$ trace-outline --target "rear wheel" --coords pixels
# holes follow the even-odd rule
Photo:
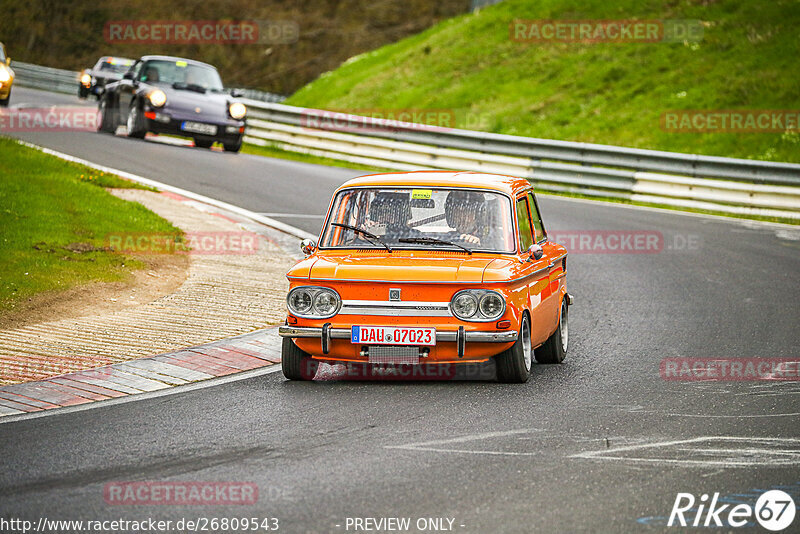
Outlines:
[[[98,118],[97,123],[98,131],[113,134],[115,133],[118,125],[118,119],[116,111],[110,102],[110,98],[104,97],[100,102],[98,108]]]
[[[285,377],[290,380],[313,380],[318,368],[319,363],[308,354],[298,348],[291,338],[286,337],[282,341],[282,351],[281,360],[282,370]]]
[[[546,364],[555,364],[562,363],[565,357],[568,346],[568,307],[567,299],[565,296],[562,301],[558,326],[556,330],[547,340],[543,345],[536,349],[535,354],[536,359],[539,363]]]
[[[208,149],[209,147],[210,149],[213,144],[213,140],[207,140],[199,139],[195,138],[194,141],[195,146],[201,148]]]
[[[528,315],[524,314],[521,323],[518,338],[512,347],[495,357],[498,381],[505,383],[523,383],[528,381],[532,364],[532,355],[530,331],[530,321]]]
[[[136,138],[140,139],[144,138],[147,133],[143,115],[137,103],[134,101],[131,105],[128,115],[126,125],[127,123],[127,133],[128,137]]]

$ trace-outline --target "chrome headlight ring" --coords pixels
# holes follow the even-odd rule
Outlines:
[[[342,302],[341,298],[335,290],[326,287],[308,286],[298,286],[289,292],[286,299],[288,309],[291,314],[301,318],[316,319],[323,319],[332,317],[338,313],[341,308]]]
[[[457,318],[464,321],[477,322],[491,322],[499,319],[504,315],[506,308],[506,301],[502,294],[494,290],[480,289],[465,289],[457,292],[453,295],[449,305],[451,313]],[[472,313],[467,312],[474,307]]]

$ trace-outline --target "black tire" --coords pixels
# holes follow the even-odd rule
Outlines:
[[[223,143],[223,147],[226,152],[230,152],[237,153],[240,151],[242,144],[242,138],[239,138],[237,142],[231,143]]]
[[[81,99],[86,99],[89,93],[89,90],[82,85],[79,85],[78,93],[78,97]]]
[[[109,133],[113,135],[116,131],[118,124],[118,115],[116,109],[110,102],[110,98],[103,98],[98,105],[98,122],[97,127],[99,132]]]
[[[209,140],[199,139],[195,138],[194,141],[195,146],[199,148],[210,149],[214,142],[213,140]]]
[[[512,347],[495,357],[495,359],[498,381],[505,383],[526,383],[529,377],[532,365],[532,355],[530,333],[530,320],[527,314],[524,314],[520,327],[519,335],[517,340]]]
[[[546,340],[546,342],[534,351],[537,362],[544,364],[561,364],[566,356],[568,345],[568,308],[567,299],[563,297],[562,301],[558,325],[555,332]]]
[[[146,127],[144,122],[145,118],[137,102],[133,101],[128,112],[128,116],[126,121],[127,129],[127,136],[132,138],[143,139],[147,132]]]
[[[283,338],[282,343],[282,354],[281,359],[282,371],[285,377],[290,380],[313,380],[320,363],[315,360],[308,354],[298,348],[291,338]]]

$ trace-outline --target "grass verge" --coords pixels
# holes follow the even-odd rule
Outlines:
[[[88,282],[124,282],[130,279],[132,270],[146,267],[143,262],[135,258],[113,252],[106,247],[106,235],[124,233],[152,233],[182,235],[181,231],[140,204],[122,200],[110,194],[103,188],[130,188],[151,189],[132,182],[48,155],[9,139],[0,137],[0,231],[0,312],[4,315],[17,311],[23,303],[42,293],[63,291]]]

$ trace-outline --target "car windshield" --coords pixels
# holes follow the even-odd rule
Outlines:
[[[139,74],[139,80],[147,83],[171,85],[177,88],[200,88],[207,91],[223,91],[223,85],[218,73],[214,68],[207,66],[192,64],[185,61],[152,60],[146,62],[142,67]]]
[[[103,71],[107,71],[119,74],[125,73],[130,67],[134,62],[130,60],[107,59],[100,62],[96,69]]]
[[[502,194],[471,189],[427,188],[421,186],[413,188],[358,188],[343,190],[336,195],[321,241],[322,248],[385,248],[384,244],[394,249],[462,250],[511,253],[515,250],[510,200]]]

